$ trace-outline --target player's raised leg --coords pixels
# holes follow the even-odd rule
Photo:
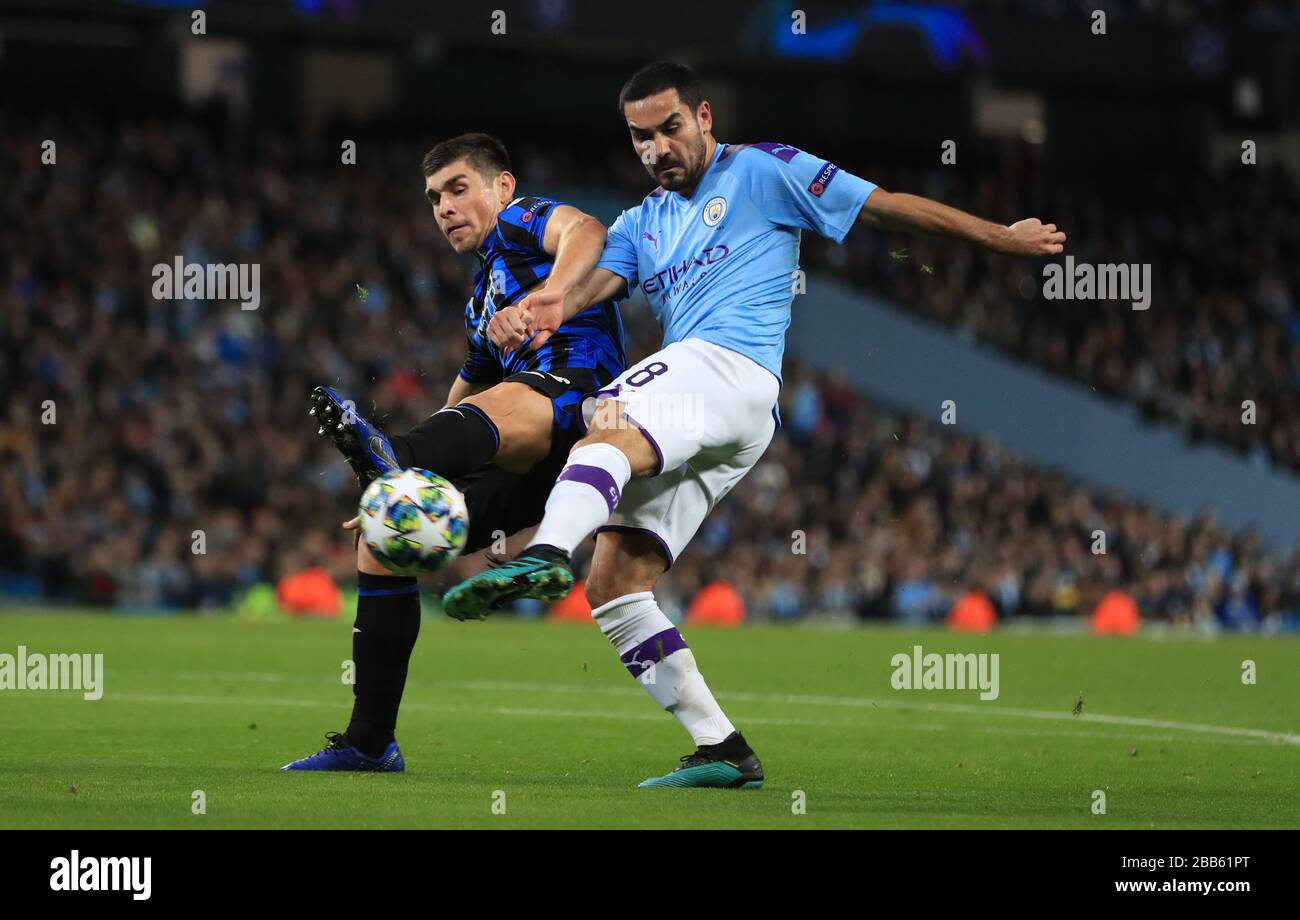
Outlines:
[[[593,528],[598,532],[596,554],[586,588],[595,619],[627,665],[660,704],[679,718],[697,745],[672,773],[645,781],[650,786],[758,788],[763,780],[761,763],[713,698],[684,639],[658,607],[652,592],[653,585],[690,541],[710,511],[758,461],[774,434],[778,381],[773,374],[745,356],[712,343],[692,340],[672,343],[619,376],[589,422],[589,432],[574,449],[549,498],[533,544],[511,563],[464,581],[444,595],[444,610],[459,618],[485,615],[496,603],[519,596],[546,597],[558,586],[572,583],[568,555]]]
[[[318,387],[312,394],[312,411],[320,425],[320,433],[328,437],[353,468],[363,485],[393,469],[414,467],[431,470],[448,479],[455,479],[490,463],[515,471],[524,471],[549,453],[554,414],[551,399],[526,383],[504,381],[482,392],[474,393],[438,411],[404,435],[387,436],[357,411],[354,405],[329,387]]]
[[[353,658],[356,668],[353,714],[345,733],[328,733],[329,744],[319,752],[284,766],[284,770],[401,772],[405,765],[394,734],[409,665],[420,627],[420,602],[416,577],[394,575],[377,561],[364,543],[357,541],[358,601],[353,636]],[[494,434],[494,453],[490,456],[501,469],[527,470],[544,458],[551,447],[554,414],[551,399],[527,384],[504,382],[484,392],[467,397],[456,409],[437,413],[405,438],[393,438],[394,452],[418,461],[404,465],[427,465],[460,478],[464,458],[444,459],[447,449],[460,444],[463,453],[470,434],[486,419]],[[356,439],[342,439],[348,445],[365,444],[354,426],[363,426],[369,437],[380,437],[375,427],[344,405],[338,394],[321,387],[313,399],[326,398],[326,415],[337,418]],[[469,505],[480,506],[477,491],[497,489],[497,481],[509,478],[497,475],[478,482],[466,493]],[[377,464],[357,451],[359,478],[363,471],[381,472]],[[476,520],[474,548],[485,542],[483,525],[494,522]],[[503,526],[513,517],[504,509],[497,509]]]
[[[669,565],[663,546],[651,533],[629,529],[604,531],[597,536],[596,550],[585,588],[596,624],[614,646],[623,665],[661,707],[675,716],[698,746],[670,774],[645,780],[640,786],[684,787],[761,788],[764,778],[761,762],[722,710],[710,690],[684,637],[658,606],[652,588]]]
[[[608,519],[618,504],[624,487],[633,476],[650,476],[659,470],[661,461],[657,450],[640,429],[626,420],[621,402],[609,398],[598,402],[586,435],[575,445],[547,500],[544,516],[531,545],[521,555],[507,563],[480,573],[449,590],[443,597],[444,612],[458,620],[481,619],[501,604],[523,596],[551,600],[566,596],[574,584],[569,559],[577,545]]]

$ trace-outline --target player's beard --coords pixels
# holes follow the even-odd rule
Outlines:
[[[679,191],[686,188],[693,188],[700,180],[703,174],[706,145],[702,134],[698,134],[696,143],[692,144],[691,149],[687,153],[687,163],[670,162],[670,167],[679,167],[683,173],[679,179],[671,179],[661,176],[657,177],[664,188],[670,191]]]

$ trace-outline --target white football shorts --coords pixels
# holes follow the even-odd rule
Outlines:
[[[780,385],[775,375],[751,359],[725,347],[700,339],[687,339],[670,344],[630,368],[608,386],[586,397],[583,406],[584,422],[589,424],[599,399],[614,399],[623,404],[626,421],[642,430],[659,456],[659,472],[651,477],[633,478],[625,487],[613,517],[596,531],[630,530],[648,533],[660,543],[671,564],[688,544],[714,506],[747,474],[764,452],[777,429],[774,412]]]

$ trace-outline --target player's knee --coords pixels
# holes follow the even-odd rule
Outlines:
[[[472,405],[484,414],[496,430],[498,449],[493,461],[496,465],[513,472],[524,473],[550,452],[554,414],[551,401],[540,393],[523,384],[507,381],[487,391],[466,398],[462,403]]]
[[[506,416],[510,414],[511,407],[508,399],[503,398],[503,394],[497,391],[504,385],[499,385],[488,390],[470,395],[461,400],[457,405],[473,405],[499,426]]]
[[[599,444],[611,444],[615,442],[612,436],[613,432],[605,429],[589,429],[585,435],[575,443],[571,451],[581,447]]]
[[[499,426],[504,423],[528,425],[540,422],[549,423],[553,416],[551,399],[528,385],[511,380],[496,385],[487,390],[465,397],[460,403],[474,405]]]
[[[601,403],[584,437],[574,445],[574,449],[589,445],[606,444],[619,450],[627,458],[633,477],[654,475],[659,471],[660,463],[658,450],[647,434],[626,419],[621,413],[621,404],[607,399]]]
[[[581,448],[601,444],[605,444],[619,448],[620,444],[615,436],[617,432],[607,429],[589,428],[587,432],[577,441],[573,445],[570,449],[570,454]]]
[[[593,567],[584,584],[584,589],[590,606],[594,609],[602,606],[626,594],[636,593],[619,583],[621,579],[615,574]]]

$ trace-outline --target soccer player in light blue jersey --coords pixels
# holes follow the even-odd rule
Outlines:
[[[495,315],[488,334],[502,348],[540,347],[562,322],[587,306],[641,287],[664,329],[664,346],[585,400],[588,432],[569,453],[532,544],[517,559],[454,586],[444,597],[444,609],[455,618],[483,617],[496,605],[521,596],[555,599],[572,588],[569,554],[595,530],[596,551],[585,586],[594,618],[631,673],[690,733],[697,748],[673,772],[643,781],[642,786],[758,788],[765,778],[759,759],[716,702],[681,634],[658,608],[652,589],[715,506],[761,457],[779,424],[776,410],[785,332],[789,324],[801,233],[808,230],[840,242],[855,225],[955,237],[1010,255],[1039,256],[1062,252],[1065,234],[1033,218],[1002,226],[921,197],[887,191],[826,161],[784,144],[723,145],[712,136],[712,112],[692,71],[663,62],[647,66],[627,80],[618,100],[635,148],[659,187],[613,223],[598,267],[568,291],[546,289]]]

